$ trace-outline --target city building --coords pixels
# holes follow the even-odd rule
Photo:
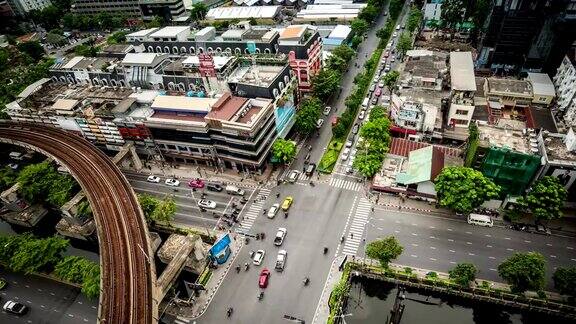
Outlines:
[[[558,98],[556,106],[556,114],[565,124],[568,127],[576,126],[576,48],[572,48],[564,58],[553,79]]]
[[[510,196],[522,195],[532,182],[540,167],[541,157],[539,154],[536,132],[532,129],[528,131],[521,131],[508,128],[486,125],[478,125],[478,139],[470,139],[475,142],[473,145],[469,143],[468,147],[467,156],[470,156],[470,166],[480,171],[485,176],[491,179],[502,188],[502,195],[512,195]]]
[[[525,123],[527,119],[527,110],[533,100],[533,92],[531,83],[526,80],[507,79],[495,78],[487,78],[484,84],[484,97],[487,99],[490,122],[492,124],[498,124],[502,119],[519,121]]]
[[[322,63],[322,41],[320,35],[315,28],[309,25],[291,25],[282,31],[278,39],[278,52],[287,54],[289,64],[297,78],[299,83],[299,91],[305,93],[311,91],[311,78],[321,69]]]
[[[209,21],[221,20],[244,19],[273,19],[279,15],[282,6],[265,5],[267,6],[254,6],[244,7],[240,6],[220,7],[210,9],[207,14],[205,19]]]
[[[437,106],[410,98],[393,94],[389,110],[390,116],[394,124],[391,129],[392,132],[414,135],[418,132],[432,134],[436,131],[437,133],[441,128],[441,117]]]
[[[443,0],[426,0],[424,6],[424,20],[435,20],[439,21],[441,18],[441,9]]]
[[[139,4],[139,0],[107,0],[103,1],[91,0],[74,0],[71,6],[71,12],[81,14],[96,14],[104,12],[112,14],[125,15],[131,17],[141,17],[142,15]]]
[[[556,96],[554,85],[548,75],[544,73],[534,73],[528,72],[528,80],[532,84],[533,94],[532,105],[535,105],[545,107],[549,107],[549,106],[555,98]]]
[[[433,90],[438,91],[442,90],[448,70],[446,63],[447,55],[444,53],[427,50],[410,50],[406,52],[402,75],[400,82],[400,86],[404,88],[416,88]]]
[[[9,1],[7,0],[0,0],[0,17],[13,17],[16,13],[14,9],[12,9],[12,8]]]
[[[295,20],[300,23],[310,23],[320,21],[350,21],[357,17],[363,8],[368,5],[365,3],[353,3],[353,0],[337,3],[318,3],[321,2],[317,0],[312,4],[308,5],[297,13]],[[333,0],[329,2],[334,2]]]
[[[139,4],[143,19],[146,20],[152,20],[156,16],[162,17],[166,21],[171,21],[177,18],[188,16],[190,15],[186,10],[184,0],[139,0]]]
[[[468,128],[473,116],[475,108],[474,96],[477,89],[471,52],[450,52],[450,76],[451,98],[447,121],[448,126],[458,128]]]
[[[351,34],[352,36],[351,29],[348,25],[337,25],[332,29],[327,37],[323,37],[322,41],[323,45],[323,50],[329,51],[343,44],[347,44],[350,40]]]
[[[40,10],[52,4],[50,0],[7,0],[7,2],[11,8],[14,13],[23,16],[27,14],[33,10]]]

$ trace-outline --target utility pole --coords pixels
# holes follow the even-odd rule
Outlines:
[[[387,324],[399,324],[401,320],[405,306],[403,302],[406,298],[405,293],[405,288],[400,286],[397,291],[393,308],[391,311],[391,316],[390,320]]]

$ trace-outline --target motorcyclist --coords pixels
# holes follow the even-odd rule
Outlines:
[[[245,266],[245,271],[248,271],[249,267],[249,264],[246,262],[244,266]]]
[[[324,247],[323,252],[324,250],[324,253],[325,255],[328,251],[328,247]]]
[[[237,264],[236,269],[237,273],[239,273],[241,269],[239,264],[238,266]]]
[[[310,280],[308,277],[305,277],[303,281],[303,282],[305,286],[309,284]]]
[[[231,307],[229,307],[227,311],[227,316],[229,317],[231,316],[233,312],[233,308]]]

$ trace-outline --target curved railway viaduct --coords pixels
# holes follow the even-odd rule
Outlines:
[[[100,252],[101,286],[98,319],[99,323],[130,324],[149,324],[158,322],[158,302],[155,298],[156,290],[156,277],[154,260],[149,258],[152,254],[147,226],[135,194],[127,180],[110,158],[84,139],[69,132],[52,127],[28,123],[2,122],[0,126],[0,141],[27,147],[54,158],[67,167],[79,183],[91,204],[97,227]]]

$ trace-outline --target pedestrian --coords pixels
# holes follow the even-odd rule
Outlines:
[[[352,240],[353,238],[353,233],[350,233],[350,236]]]

